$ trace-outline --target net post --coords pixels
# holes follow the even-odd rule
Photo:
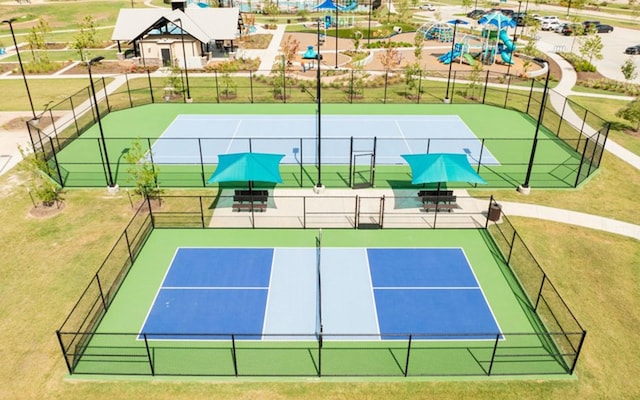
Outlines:
[[[350,138],[350,148],[349,155],[350,153],[349,168],[349,187],[353,188],[353,160],[354,156],[353,155],[354,142],[354,138],[352,135]]]
[[[235,338],[235,334],[231,334],[232,346],[232,360],[234,369],[234,373],[235,377],[239,377],[238,376],[237,355],[236,349]]]
[[[499,333],[497,334],[496,335],[496,340],[495,338],[494,346],[490,363],[487,373],[488,376],[491,376],[491,374],[496,354],[500,336],[500,333]]]
[[[143,334],[145,345],[146,351],[152,376],[155,376],[155,370],[151,355],[150,349],[148,344],[147,335],[146,333]]]
[[[63,353],[63,357],[68,370],[69,374],[73,374],[73,369],[70,363],[69,362],[67,353],[61,336],[61,332],[58,330],[56,330],[56,334],[58,341],[59,344]],[[575,362],[574,365],[575,367]]]
[[[405,364],[404,375],[406,377],[408,376],[408,372],[410,357],[412,341],[412,334],[409,334],[409,338],[407,348],[407,355]]]

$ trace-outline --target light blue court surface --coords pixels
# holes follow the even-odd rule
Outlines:
[[[160,164],[210,163],[217,164],[217,155],[250,151],[257,152],[285,154],[283,164],[316,163],[317,147],[317,117],[309,115],[179,115],[152,146],[153,161]],[[354,137],[354,153],[368,153],[373,151],[373,138],[377,136],[376,163],[385,165],[404,164],[401,154],[434,153],[452,153],[467,154],[471,164],[499,165],[498,161],[457,115],[323,115],[321,122],[322,146],[322,162],[329,164],[348,164],[350,159],[350,137]]]
[[[462,249],[401,248],[323,248],[321,254],[321,265],[318,271],[316,248],[179,248],[153,301],[141,331],[150,340],[213,340],[228,339],[233,332],[238,340],[314,340],[319,330],[320,306],[318,292],[319,271],[322,296],[322,323],[325,340],[382,340],[405,339],[410,332],[416,340],[492,340],[501,332]]]

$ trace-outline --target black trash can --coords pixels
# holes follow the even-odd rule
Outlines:
[[[489,210],[488,219],[495,222],[500,220],[501,215],[501,211],[502,209],[500,204],[496,203],[495,203],[491,205]]]

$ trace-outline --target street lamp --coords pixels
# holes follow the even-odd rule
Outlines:
[[[372,7],[372,1],[374,0],[370,0],[369,4],[368,17],[368,28],[367,43],[368,47],[370,47],[371,31],[371,27]]]
[[[339,68],[338,67],[338,38],[339,18],[339,5],[337,1],[335,2],[336,10],[336,29],[335,36],[336,34],[335,41],[335,69]]]
[[[452,40],[451,55],[451,59],[449,63],[449,67],[447,83],[445,99],[444,100],[445,104],[450,102],[449,95],[450,82],[452,69],[453,59],[453,55],[454,51],[455,41],[457,25],[460,23],[466,23],[466,22],[459,19],[455,19],[455,20],[449,22],[453,22],[454,26],[454,28]]]
[[[516,26],[514,30],[514,42],[517,41],[517,36],[518,20],[519,18],[522,22],[524,28],[525,18],[520,15],[522,0],[518,0],[518,4],[519,4],[517,13],[518,17],[516,19]],[[522,34],[522,29],[521,32]]]
[[[321,180],[321,74],[320,67],[321,63],[320,44],[320,24],[322,20],[318,19],[317,28],[317,60],[316,83],[316,90],[317,112],[317,148],[318,174],[316,187],[319,192],[323,187]]]
[[[174,21],[178,21],[180,26],[181,35],[181,39],[183,54],[183,58],[185,77],[186,81],[187,97],[186,101],[189,102],[191,101],[188,73],[185,45],[184,38],[184,32],[182,22],[183,21],[179,18]]]
[[[34,120],[38,119],[35,112],[30,92],[25,73],[20,54],[18,46],[16,40],[12,24],[17,18],[10,18],[12,19],[3,20],[2,23],[6,23],[9,25],[14,45],[17,55],[19,63],[20,68],[24,82],[29,102]]]
[[[544,114],[545,107],[548,94],[548,87],[550,72],[549,66],[547,62],[539,58],[534,58],[535,62],[542,64],[547,68],[546,78],[541,101],[540,109],[536,126],[534,136],[529,162],[524,183],[518,187],[518,191],[524,194],[529,194],[530,190],[529,184],[536,151],[539,131]]]
[[[102,149],[103,152],[108,174],[108,188],[118,188],[114,181],[110,165],[104,133],[101,121],[100,113],[94,84],[91,71],[91,66],[99,62],[105,58],[102,56],[98,56],[86,62],[90,81],[90,84],[94,102],[101,141]]]
[[[571,4],[571,0],[569,0],[568,3],[567,9],[567,13],[566,16],[569,17]]]

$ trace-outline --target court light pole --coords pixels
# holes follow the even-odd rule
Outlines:
[[[320,39],[320,26],[321,20],[318,18],[317,29],[317,59],[316,82],[316,90],[317,112],[317,167],[318,171],[317,182],[314,190],[318,193],[324,188],[321,182],[321,72],[321,68]]]
[[[534,58],[534,61],[544,65],[547,69],[545,81],[538,118],[536,125],[532,147],[525,179],[524,183],[518,187],[518,192],[525,194],[530,194],[530,188],[529,184],[533,166],[538,140],[538,136],[542,120],[543,119],[546,102],[548,95],[548,86],[550,74],[550,70],[547,61],[539,58]]]
[[[336,10],[336,23],[335,36],[336,34],[335,41],[335,69],[339,68],[338,67],[338,38],[339,18],[339,5],[337,1],[335,2]]]
[[[101,145],[107,169],[108,177],[108,188],[113,188],[117,191],[118,186],[115,184],[109,160],[107,148],[99,109],[94,82],[93,83],[91,68],[94,64],[99,62],[105,58],[102,56],[98,56],[86,62],[90,81],[90,85],[94,102],[97,120],[99,128],[100,138]]]
[[[185,45],[184,38],[184,33],[183,26],[181,18],[179,18],[174,21],[178,21],[180,26],[181,34],[181,41],[183,53],[183,60],[186,83],[187,95],[186,101],[191,103],[190,88],[188,74]]]
[[[447,83],[445,99],[444,100],[445,104],[450,102],[449,93],[451,75],[452,69],[453,59],[451,59],[449,63],[449,67]],[[458,19],[456,19],[452,22],[454,22],[454,27],[452,40],[451,53],[451,57],[453,57],[454,48],[455,44],[455,38],[456,34],[457,26],[461,21]]]
[[[4,20],[1,22],[9,25],[10,30],[19,63],[20,68],[26,90],[30,106],[32,112],[33,120],[37,120],[38,118],[35,112],[32,99],[27,81],[26,76],[20,54],[15,35],[12,24],[17,18],[12,18],[10,19]]]

